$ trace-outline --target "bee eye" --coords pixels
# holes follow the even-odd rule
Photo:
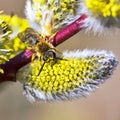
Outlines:
[[[56,55],[54,51],[49,51],[49,50],[45,52],[43,58],[44,61],[47,61],[49,57],[50,58],[54,58],[52,59],[56,58]]]

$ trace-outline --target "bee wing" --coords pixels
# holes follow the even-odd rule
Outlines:
[[[33,28],[39,32],[40,33],[45,35],[46,36],[50,36],[54,34],[57,31],[64,27],[72,22],[80,16],[79,10],[80,0],[67,0],[69,1],[63,0],[38,0],[40,1],[32,0],[27,0],[26,5],[25,14],[26,12],[26,16],[30,21],[32,29]]]

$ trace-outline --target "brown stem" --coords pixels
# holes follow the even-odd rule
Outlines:
[[[1,72],[0,75],[0,82],[11,81],[16,81],[16,74],[18,70],[27,64],[30,63],[32,55],[33,55],[33,52],[29,50],[26,50],[24,51],[18,55],[11,59],[7,62],[5,64],[1,64],[0,67],[0,69],[1,67],[4,71],[3,75]],[[60,44],[64,41],[66,40],[77,33],[78,32],[84,28],[83,26],[84,24],[84,19],[88,18],[87,17],[85,14],[83,15],[74,22],[58,32],[57,33],[51,40],[50,42],[55,46],[59,45]]]

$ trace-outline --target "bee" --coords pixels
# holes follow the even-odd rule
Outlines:
[[[58,59],[60,60],[64,59],[62,57],[62,53],[55,48],[50,42],[49,37],[45,36],[43,36],[37,32],[33,29],[31,28],[27,28],[26,30],[18,34],[18,36],[23,42],[27,44],[29,49],[31,49],[34,53],[33,57],[32,55],[32,60],[37,59],[35,58],[39,58],[39,59],[44,61],[44,62],[39,71],[38,75],[40,75],[41,72],[46,62],[48,62],[52,60],[53,61],[56,63]]]

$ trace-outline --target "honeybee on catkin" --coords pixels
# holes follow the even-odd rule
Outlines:
[[[54,63],[58,60],[56,59],[62,59],[60,60],[64,59],[62,57],[62,53],[55,48],[49,41],[49,37],[45,36],[43,36],[33,29],[31,28],[27,28],[26,30],[18,34],[18,36],[23,42],[27,44],[29,49],[31,49],[34,53],[32,57],[32,60],[37,59],[43,60],[44,62],[40,69],[39,73],[37,74],[39,75],[43,68],[46,62],[48,62],[52,60]]]

